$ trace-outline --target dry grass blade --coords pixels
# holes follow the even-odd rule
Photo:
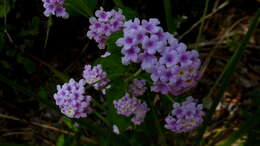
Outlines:
[[[18,121],[28,124],[39,127],[44,128],[57,132],[68,135],[74,136],[75,134],[75,133],[68,131],[57,128],[46,124],[35,122],[27,121],[23,119],[18,118],[16,117],[3,114],[0,113],[0,118],[4,118],[6,119]],[[91,143],[93,144],[97,144],[99,143],[95,140],[90,138],[85,137],[81,137],[80,139],[85,142]]]

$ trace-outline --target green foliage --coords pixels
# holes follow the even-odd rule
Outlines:
[[[14,0],[1,0],[0,3],[0,18],[4,17],[10,12],[12,5],[10,5],[16,1]]]
[[[19,55],[18,57],[17,55],[17,62],[23,65],[25,68],[27,72],[28,73],[32,73],[36,71],[36,67],[34,62],[31,60],[27,58],[23,57]]]
[[[72,120],[64,116],[63,117],[63,121],[69,128],[75,132],[77,132],[79,129],[75,126],[75,122]]]
[[[164,5],[165,14],[166,18],[167,26],[169,32],[174,34],[175,32],[176,34],[176,26],[174,22],[174,20],[172,14],[172,4],[170,0],[165,0],[163,1]]]
[[[130,124],[128,119],[126,117],[118,115],[113,105],[113,101],[118,99],[122,97],[126,93],[127,87],[126,83],[123,79],[127,68],[121,63],[121,48],[120,48],[115,45],[115,41],[122,36],[122,32],[116,32],[109,37],[106,43],[107,47],[107,49],[111,54],[110,56],[103,58],[98,59],[95,64],[101,64],[103,68],[108,74],[108,76],[111,81],[110,83],[111,87],[108,91],[105,98],[107,103],[108,109],[108,115],[107,117],[110,124],[114,124],[118,126],[121,129],[125,129]],[[116,119],[118,120],[113,120]]]
[[[88,17],[92,16],[95,9],[96,8],[97,0],[66,0],[64,5],[66,9],[69,13],[71,15],[77,16],[81,15],[87,17]]]
[[[108,38],[108,39],[106,43],[107,45],[107,50],[112,54],[109,56],[104,58],[100,58],[94,63],[97,64],[101,64],[103,69],[108,73],[108,77],[112,80],[113,79],[118,79],[125,74],[127,68],[125,67],[127,66],[122,65],[121,60],[122,55],[121,54],[121,48],[117,47],[115,43],[116,40],[122,36],[122,32],[117,32],[113,34]]]
[[[129,20],[137,17],[138,15],[138,13],[132,9],[128,7],[123,6],[119,6],[114,8],[116,9],[120,8],[123,12],[123,13],[126,18],[126,20]]]
[[[64,134],[60,135],[57,141],[56,146],[65,146],[65,144],[64,135],[62,135]]]

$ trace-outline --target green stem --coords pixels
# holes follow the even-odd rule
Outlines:
[[[172,98],[172,97],[168,95],[164,95],[173,103],[175,102]]]
[[[229,61],[225,67],[224,71],[221,74],[210,91],[206,98],[208,99],[209,98],[213,96],[213,93],[217,93],[214,97],[213,103],[211,105],[209,110],[206,115],[205,120],[197,136],[196,141],[200,143],[200,145],[203,145],[204,143],[204,139],[203,141],[202,137],[207,127],[211,120],[213,114],[218,104],[223,96],[224,92],[226,89],[234,71],[237,64],[244,53],[245,47],[253,33],[258,24],[260,20],[260,7],[257,11],[255,16],[251,23],[244,39],[241,43],[239,47]]]
[[[52,26],[52,20],[51,16],[48,20],[47,25],[47,30],[44,44],[44,51],[46,49],[48,42],[49,35],[51,26]],[[46,52],[42,53],[45,54],[45,53]]]
[[[156,128],[157,128],[159,133],[159,137],[161,145],[166,146],[167,146],[166,140],[164,135],[160,126],[160,123],[157,116],[153,105],[151,99],[149,99],[149,103],[151,108],[155,123]]]
[[[166,0],[162,1],[164,2],[164,7],[166,19],[168,31],[171,33],[172,33],[176,32],[176,26],[174,25],[174,21],[172,15],[172,9],[171,0]]]
[[[106,111],[106,109],[104,109],[102,105],[97,102],[93,97],[92,100],[93,104],[97,106],[97,107],[103,111]]]
[[[205,22],[205,17],[207,13],[208,8],[209,0],[206,0],[205,7],[204,9],[202,18],[201,23],[197,37],[195,45],[195,49],[198,49],[198,45],[200,41],[203,27]]]
[[[93,109],[93,113],[101,120],[109,127],[110,127],[110,123],[100,114],[94,110]]]
[[[134,78],[138,76],[143,70],[140,68],[140,69],[136,71],[133,75],[126,79],[125,82],[129,82],[130,81]]]

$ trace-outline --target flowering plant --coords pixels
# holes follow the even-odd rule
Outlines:
[[[99,50],[104,53],[96,60],[94,64],[86,64],[82,72],[82,77],[77,81],[72,78],[67,82],[62,85],[57,85],[57,91],[54,95],[54,99],[61,112],[79,126],[85,127],[90,131],[94,131],[91,136],[96,134],[99,140],[94,142],[102,143],[103,139],[106,144],[117,145],[132,145],[136,144],[149,145],[154,143],[164,145],[173,142],[169,140],[170,134],[177,138],[173,143],[180,144],[183,139],[184,134],[186,139],[191,139],[198,128],[203,124],[206,111],[197,95],[192,96],[191,88],[196,88],[196,86],[203,76],[203,72],[201,66],[202,62],[198,51],[189,49],[185,43],[178,40],[172,33],[168,32],[162,27],[159,19],[155,18],[143,19],[136,16],[130,18],[125,14],[124,9],[114,9],[107,11],[101,8],[95,11],[89,19],[89,26],[86,35],[89,39],[95,41]],[[44,15],[48,17],[52,15],[68,19],[70,15],[64,7],[64,0],[43,0],[45,10]],[[141,135],[150,141],[140,140]],[[135,133],[133,137],[131,133]],[[187,144],[195,144],[191,142]]]

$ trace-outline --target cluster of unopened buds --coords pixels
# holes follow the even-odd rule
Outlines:
[[[95,16],[89,19],[90,23],[89,30],[86,35],[97,42],[100,49],[105,49],[105,42],[112,33],[119,31],[123,31],[123,36],[114,43],[121,48],[122,58],[122,64],[127,65],[134,63],[140,64],[141,69],[149,73],[152,83],[150,91],[160,93],[165,95],[172,94],[176,96],[186,92],[197,84],[202,75],[200,70],[201,62],[199,58],[199,54],[196,50],[189,51],[184,43],[179,42],[172,34],[166,32],[159,26],[160,22],[158,19],[152,18],[148,20],[141,20],[137,18],[125,22],[125,17],[120,9],[117,11],[114,10],[108,11],[101,9],[95,12]],[[54,94],[54,98],[62,113],[71,118],[77,118],[86,117],[91,112],[90,103],[92,99],[90,95],[85,95],[85,85],[91,86],[105,95],[107,89],[112,88],[109,84],[110,80],[107,77],[107,73],[103,71],[102,66],[98,65],[94,66],[86,65],[83,72],[83,78],[78,83],[72,79],[67,83],[61,86],[57,86],[58,92]],[[165,128],[177,133],[182,133],[191,131],[198,127],[203,121],[204,112],[202,104],[197,104],[197,100],[193,99],[192,97],[188,97],[182,104],[174,103],[172,112],[165,118],[166,123]],[[129,86],[127,93],[120,99],[113,101],[114,107],[119,115],[130,117],[132,122],[136,125],[141,124],[144,120],[147,113],[150,110],[145,102],[137,98],[143,96],[147,89],[145,80],[134,79]],[[47,16],[53,15],[67,17],[69,16],[63,7],[64,0],[43,0],[46,11],[43,13]],[[113,129],[115,133],[119,134],[118,126],[114,125]],[[108,51],[102,58],[111,54]]]

